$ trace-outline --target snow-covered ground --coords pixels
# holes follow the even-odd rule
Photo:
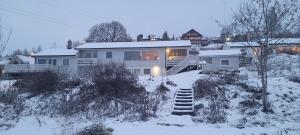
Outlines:
[[[193,121],[193,116],[181,116],[171,115],[173,97],[177,88],[192,88],[193,83],[200,78],[207,77],[207,75],[197,73],[200,71],[192,71],[166,77],[156,77],[150,80],[149,81],[149,76],[139,76],[139,82],[146,87],[147,91],[154,91],[157,86],[168,80],[174,82],[177,86],[166,86],[171,90],[167,93],[169,98],[160,107],[156,118],[152,118],[148,121],[144,122],[136,122],[120,121],[115,119],[95,120],[83,120],[79,118],[53,118],[29,116],[21,118],[15,127],[8,130],[0,130],[0,135],[20,135],[18,134],[38,135],[71,134],[92,123],[104,123],[105,126],[110,127],[114,129],[113,135],[187,135],[197,135],[201,134],[220,135],[226,134],[233,135],[239,135],[244,134],[248,135],[253,134],[258,135],[264,133],[271,135],[277,135],[281,131],[288,128],[295,129],[288,132],[289,135],[300,134],[300,83],[292,82],[287,78],[292,75],[300,72],[300,56],[288,56],[284,55],[285,63],[278,62],[276,66],[285,65],[283,68],[270,71],[269,86],[268,90],[270,94],[269,99],[275,114],[265,114],[259,111],[257,115],[251,116],[244,115],[240,112],[239,103],[248,93],[244,91],[239,87],[234,85],[228,85],[225,87],[229,89],[228,96],[231,97],[234,93],[238,93],[238,97],[230,99],[229,108],[225,111],[229,114],[227,116],[228,122],[221,124],[210,124],[203,122],[202,123]],[[241,71],[247,73],[249,77],[248,84],[255,86],[259,85],[259,79],[256,72],[252,72],[242,68]],[[247,118],[247,123],[245,127],[240,129],[236,128],[236,124],[243,118]],[[264,126],[252,124],[255,123],[267,123]],[[0,86],[11,83],[1,81]]]

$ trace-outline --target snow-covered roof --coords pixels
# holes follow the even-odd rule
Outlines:
[[[199,52],[199,56],[228,56],[235,55],[239,55],[241,54],[240,50],[233,49],[231,50],[202,50]]]
[[[87,43],[80,46],[75,49],[106,49],[123,48],[151,48],[168,47],[190,47],[191,45],[190,41],[188,40],[177,40],[175,41],[152,41],[134,42],[110,42],[92,43]]]
[[[1,60],[0,61],[0,65],[5,65],[9,63],[11,61],[8,59],[3,59]]]
[[[17,55],[16,57],[20,58],[24,63],[33,64],[35,63],[35,59],[32,57],[30,57],[22,55]]]
[[[34,56],[72,56],[77,54],[78,50],[72,49],[51,49],[43,51],[42,51],[33,55]]]
[[[295,44],[300,45],[300,38],[284,38],[282,39],[272,39],[270,40],[270,44],[281,46],[279,45],[293,45]],[[227,42],[226,45],[232,48],[237,47],[246,47],[251,46],[256,47],[260,45],[256,42],[248,42],[250,43],[246,42]]]

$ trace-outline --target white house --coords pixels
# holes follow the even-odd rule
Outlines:
[[[189,57],[189,50],[191,49],[191,45],[190,41],[145,41],[143,42],[114,42],[92,43],[87,43],[80,46],[75,49],[79,51],[78,54],[78,71],[80,74],[86,70],[87,66],[110,62],[124,63],[129,70],[134,73],[141,75],[156,74],[160,74],[167,69],[166,74],[176,74],[190,65],[197,64],[192,62],[191,57]],[[153,73],[155,69],[157,73]]]
[[[225,70],[230,71],[238,70],[240,63],[240,54],[241,54],[240,50],[235,49],[233,50],[201,50],[199,53],[200,58],[202,62],[202,72],[204,73],[217,72],[221,70]]]
[[[44,51],[38,53],[33,55],[35,59],[35,64],[29,65],[16,66],[12,67],[12,66],[6,68],[6,73],[14,73],[29,72],[49,70],[61,71],[62,72],[81,76],[86,74],[91,68],[90,67],[98,64],[110,62],[123,63],[125,64],[127,69],[136,74],[141,75],[146,75],[153,74],[151,75],[169,74],[167,75],[175,74],[191,66],[199,66],[199,56],[190,56],[191,45],[190,41],[180,41],[155,41],[133,42],[114,42],[92,43],[87,43],[80,46],[74,49],[52,49]]]

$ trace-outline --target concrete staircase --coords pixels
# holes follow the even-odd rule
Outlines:
[[[172,114],[175,115],[193,115],[194,111],[194,93],[192,89],[180,89],[176,91],[173,103],[173,109]]]

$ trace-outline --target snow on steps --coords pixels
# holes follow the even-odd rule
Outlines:
[[[180,89],[176,91],[174,98],[173,105],[173,109],[172,114],[175,115],[192,115],[194,112],[194,93],[192,89]]]

